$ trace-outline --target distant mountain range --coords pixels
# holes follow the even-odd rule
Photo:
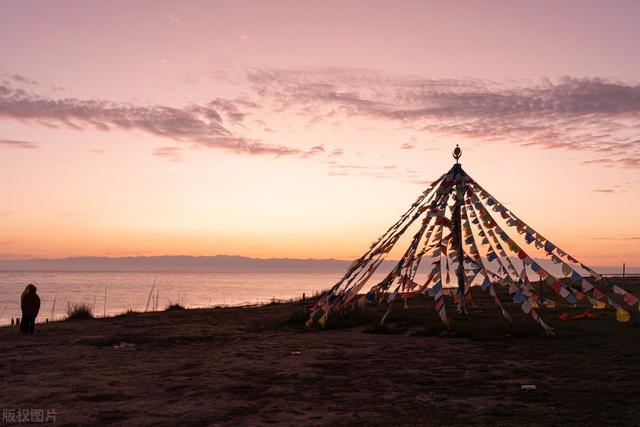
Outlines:
[[[240,272],[335,272],[346,271],[353,260],[319,259],[301,259],[281,258],[261,259],[238,256],[216,255],[218,256],[166,256],[106,257],[75,257],[56,259],[0,260],[0,271],[44,271],[53,272],[57,271],[66,272],[90,271],[99,272],[225,272],[229,273]],[[605,274],[620,273],[622,267],[596,267],[597,271]],[[397,261],[389,260],[383,262],[378,271],[390,271]],[[537,260],[542,265],[551,269],[555,267],[549,260]],[[638,274],[640,269],[627,266],[627,274]]]
[[[324,272],[345,271],[352,261],[329,259],[296,259],[282,258],[260,259],[238,256],[217,255],[219,256],[175,256],[99,257],[77,257],[57,259],[0,260],[0,271],[109,271],[144,272],[291,272]],[[388,261],[390,268],[393,261]]]

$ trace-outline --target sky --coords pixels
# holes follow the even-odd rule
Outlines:
[[[640,2],[619,0],[615,2],[571,1],[187,1],[175,2],[153,1],[5,1],[0,4],[0,259],[53,258],[73,256],[236,255],[266,257],[355,259],[405,211],[426,186],[450,168],[456,143],[463,149],[462,166],[471,176],[522,219],[576,257],[592,265],[640,265],[640,55],[635,54],[640,36]]]

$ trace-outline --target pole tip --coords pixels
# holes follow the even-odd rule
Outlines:
[[[456,165],[462,155],[462,151],[459,146],[460,145],[456,144],[456,147],[453,152],[453,156],[456,160]]]

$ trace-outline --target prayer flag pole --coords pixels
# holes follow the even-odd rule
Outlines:
[[[452,214],[454,237],[457,248],[458,265],[456,273],[458,281],[458,290],[460,297],[460,301],[458,310],[460,314],[466,314],[466,308],[465,281],[464,273],[463,242],[461,214],[461,201],[459,197],[464,194],[462,186],[463,177],[464,173],[459,163],[459,159],[463,153],[457,144],[453,153],[456,163],[454,166],[454,182],[456,182],[456,193],[454,209]]]

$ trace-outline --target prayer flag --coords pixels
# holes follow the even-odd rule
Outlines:
[[[617,321],[622,322],[628,322],[630,319],[630,313],[622,308],[621,307],[617,309],[616,313],[616,317]]]
[[[593,291],[593,296],[598,300],[602,300],[605,296],[601,291],[596,288],[594,288]]]
[[[521,292],[519,289],[515,294],[512,299],[514,303],[522,303],[524,300],[525,302],[525,297]]]
[[[616,285],[614,285],[613,288],[613,292],[618,295],[624,295],[628,292],[627,291],[620,287]]]
[[[608,304],[617,309],[621,308],[620,305],[615,302],[612,298],[608,297],[607,300]]]
[[[322,328],[324,328],[326,323],[328,313],[325,313],[323,316],[322,315],[318,321],[318,322]]]
[[[632,306],[638,303],[639,299],[630,293],[626,293],[624,296],[625,303],[626,302],[628,305]]]

